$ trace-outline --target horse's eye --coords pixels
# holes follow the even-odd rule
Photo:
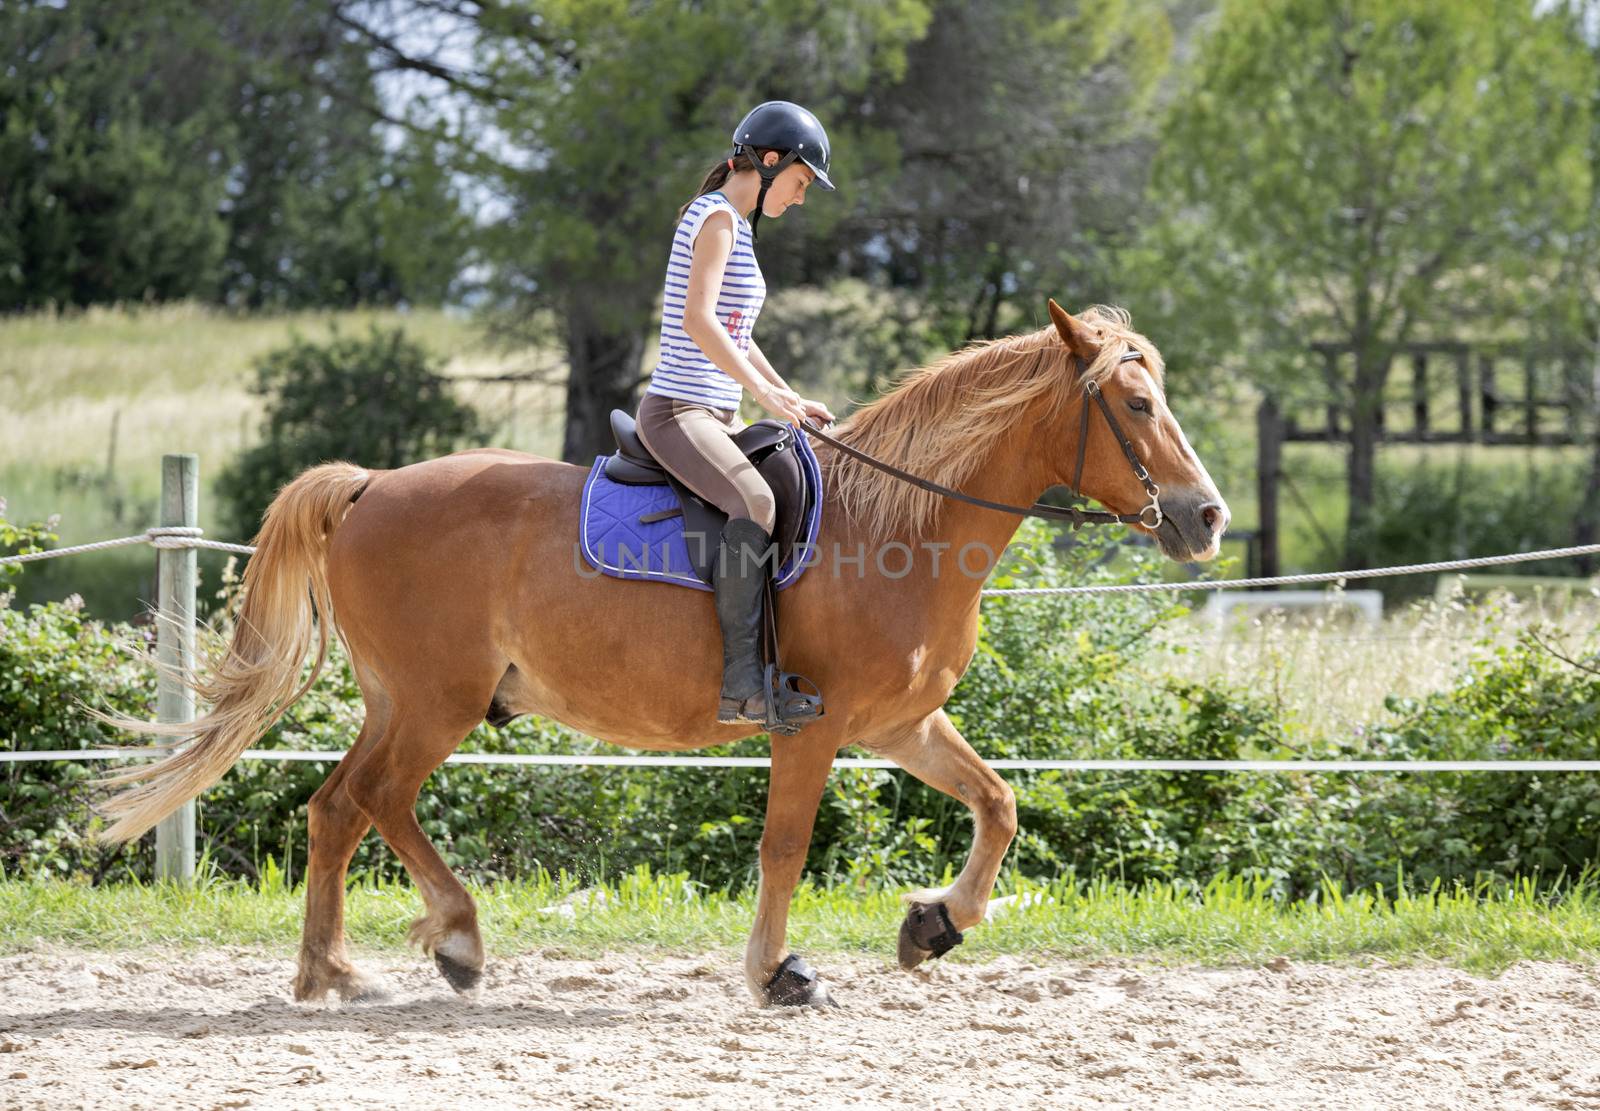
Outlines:
[[[1143,412],[1148,411],[1149,407],[1148,400],[1141,397],[1130,398],[1127,403],[1130,409],[1137,412]]]

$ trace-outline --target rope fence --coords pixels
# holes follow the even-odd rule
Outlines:
[[[1600,554],[1600,543],[1528,552],[1368,569],[1227,580],[1206,580],[1052,588],[1019,588],[987,589],[981,592],[984,597],[1065,595],[1128,594],[1167,591],[1212,591],[1286,585],[1332,583],[1355,580],[1457,571],[1535,561]]]
[[[1280,586],[1337,583],[1348,581],[1457,571],[1590,555],[1600,555],[1600,543],[1516,553],[1377,568],[1253,578],[1038,588],[994,588],[981,591],[982,597],[1082,596],[1163,592],[1214,591]],[[205,549],[248,555],[255,553],[252,546],[204,539],[202,528],[156,527],[134,536],[0,558],[0,565],[19,564],[146,543],[160,550]]]
[[[148,544],[159,550],[210,549],[246,555],[253,554],[256,550],[253,546],[203,539],[203,529],[196,527],[153,527],[137,535],[55,549],[50,549],[4,557],[0,557],[0,565],[23,564],[67,556],[143,544]]]
[[[1600,760],[1445,760],[1440,761],[1275,759],[1198,760],[1176,759],[1091,759],[1069,760],[993,759],[985,763],[995,770],[1063,771],[1128,771],[1293,773],[1436,772],[1600,772]],[[772,761],[765,757],[647,755],[454,753],[444,763],[458,765],[769,769]],[[0,762],[97,761],[158,758],[171,753],[164,745],[138,748],[0,752]],[[345,750],[249,750],[244,751],[239,759],[273,762],[337,763],[346,754]],[[834,769],[896,769],[900,766],[887,759],[841,757],[834,760]]]

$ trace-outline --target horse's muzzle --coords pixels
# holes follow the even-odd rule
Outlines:
[[[1167,557],[1180,562],[1208,561],[1216,557],[1220,549],[1220,540],[1231,519],[1231,514],[1226,504],[1214,489],[1175,490],[1163,489],[1161,496],[1163,522],[1154,532],[1159,548]]]

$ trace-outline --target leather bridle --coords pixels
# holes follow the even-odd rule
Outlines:
[[[1076,464],[1071,492],[1082,497],[1080,486],[1090,428],[1091,401],[1097,405],[1150,500],[1137,514],[1120,514],[1069,507],[1061,508],[1039,502],[1023,507],[970,496],[892,466],[830,436],[808,422],[801,424],[805,431],[853,458],[920,488],[965,503],[1010,514],[1068,522],[1074,531],[1086,524],[1135,524],[1154,531],[1165,519],[1159,500],[1160,489],[1150,476],[1097,384],[1087,379],[1088,365],[1081,357],[1073,356],[1079,376],[1085,378]],[[1142,359],[1139,351],[1128,351],[1118,359],[1119,363]]]

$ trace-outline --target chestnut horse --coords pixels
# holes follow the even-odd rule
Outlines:
[[[195,688],[212,708],[198,722],[177,728],[194,743],[116,778],[140,783],[110,800],[110,841],[131,840],[216,780],[306,688],[296,686],[308,650],[324,658],[331,626],[346,644],[367,710],[358,738],[310,801],[305,918],[294,997],[359,999],[377,990],[347,956],[343,920],[347,862],[372,825],[404,863],[426,907],[410,933],[457,991],[474,991],[486,960],[473,901],[423,832],[413,811],[421,785],[485,716],[544,715],[617,746],[669,752],[727,743],[760,730],[714,720],[722,657],[710,594],[597,576],[574,557],[584,468],[517,452],[475,449],[383,473],[335,462],[308,470],[282,489],[264,516],[233,639]],[[957,932],[980,922],[1017,821],[1012,790],[963,739],[942,709],[975,650],[983,576],[1019,526],[1015,515],[945,500],[818,444],[826,494],[819,559],[778,601],[783,665],[813,679],[826,696],[827,714],[794,736],[774,737],[757,907],[743,966],[758,1003],[830,1003],[826,987],[786,949],[786,921],[830,768],[842,748],[858,744],[970,807],[975,843],[953,885],[911,894],[898,954],[907,969],[944,950]],[[1146,529],[1173,560],[1214,558],[1229,512],[1164,400],[1161,357],[1120,310],[1093,308],[1074,318],[1050,301],[1051,328],[969,347],[913,373],[834,431],[840,441],[902,469],[982,498],[1025,504],[1074,473],[1088,383],[1095,383],[1160,491],[1161,521]],[[1119,513],[1138,513],[1150,498],[1105,419],[1092,413],[1079,491]]]

